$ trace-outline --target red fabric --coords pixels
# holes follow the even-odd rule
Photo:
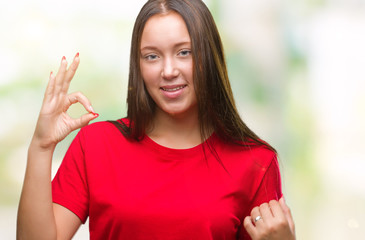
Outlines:
[[[281,197],[281,186],[279,169],[275,153],[262,147],[257,147],[250,150],[224,143],[214,134],[207,141],[212,141],[218,154],[228,173],[206,147],[206,159],[201,145],[188,149],[180,150],[165,148],[146,137],[140,142],[127,140],[110,122],[98,122],[83,128],[72,143],[52,183],[53,201],[64,206],[76,214],[84,222],[89,218],[90,239],[169,239],[173,240],[184,239],[250,239],[241,224],[245,216],[250,214],[252,208],[264,202]]]

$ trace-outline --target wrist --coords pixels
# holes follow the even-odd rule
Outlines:
[[[29,151],[44,152],[49,152],[53,153],[55,149],[56,145],[48,142],[42,141],[39,139],[35,137],[32,138],[29,148]]]

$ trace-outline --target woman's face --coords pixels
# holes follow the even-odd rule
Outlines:
[[[167,14],[160,14],[152,16],[146,23],[142,34],[140,50],[140,66],[143,79],[148,92],[157,106],[157,113],[166,113],[172,116],[183,116],[186,114],[197,113],[197,102],[193,82],[193,62],[191,52],[191,40],[185,23],[181,16],[175,12],[170,12]]]

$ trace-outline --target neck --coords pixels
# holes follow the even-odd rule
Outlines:
[[[166,147],[177,149],[184,149],[191,148],[198,145],[203,142],[201,137],[199,121],[197,112],[184,114],[184,116],[175,116],[168,114],[164,112],[159,109],[157,109],[153,120],[153,124],[147,134],[150,138],[159,144]]]

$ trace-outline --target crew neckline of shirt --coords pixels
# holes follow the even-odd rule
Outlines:
[[[156,142],[147,135],[145,135],[142,141],[145,144],[150,148],[159,153],[171,155],[188,156],[196,154],[204,149],[203,148],[203,144],[205,144],[209,141],[212,141],[215,137],[215,133],[213,132],[205,141],[197,145],[190,148],[180,149],[170,148],[162,145]]]

